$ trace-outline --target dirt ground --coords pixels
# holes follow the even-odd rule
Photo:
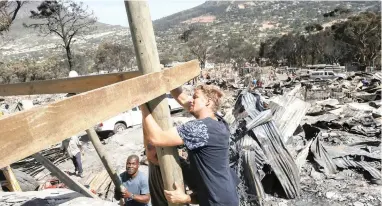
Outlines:
[[[144,150],[143,143],[143,135],[141,127],[137,127],[131,128],[102,140],[105,149],[110,158],[112,166],[117,169],[118,173],[125,171],[125,163],[128,156],[134,154],[140,156]],[[83,144],[84,151],[84,155],[82,157],[82,161],[84,174],[84,178],[77,177],[76,175],[70,175],[75,179],[81,182],[85,181],[89,175],[93,173],[97,173],[101,172],[104,168],[102,163],[94,147],[85,133],[80,139]],[[71,160],[67,160],[67,161],[58,165],[59,169],[73,173],[75,169]],[[142,164],[139,169],[146,174],[148,174],[148,167]]]
[[[125,163],[128,156],[133,154],[138,155],[142,160],[143,151],[144,151],[142,126],[135,126],[124,131],[120,133],[115,134],[109,137],[107,133],[100,134],[101,141],[103,142],[106,151],[110,158],[112,166],[117,169],[118,173],[122,173],[125,169]],[[92,144],[85,133],[81,136],[80,140],[83,144],[84,151],[84,155],[82,156],[83,172],[84,176],[85,177],[81,178],[73,174],[74,168],[72,161],[70,159],[58,165],[61,170],[69,172],[70,176],[78,181],[82,183],[88,178],[90,174],[98,173],[105,169],[99,157]],[[178,112],[180,113],[173,114],[173,121],[176,123],[184,122],[192,118],[187,117],[182,117],[182,112]],[[148,166],[141,164],[139,170],[147,175],[148,175]],[[44,179],[45,180],[50,176],[46,176]],[[47,173],[49,171],[44,171]],[[45,174],[41,174],[41,176]]]

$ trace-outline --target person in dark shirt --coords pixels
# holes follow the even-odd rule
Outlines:
[[[237,190],[238,178],[229,166],[229,138],[230,134],[227,126],[223,119],[216,115],[222,95],[222,93],[218,87],[210,85],[200,85],[195,90],[192,100],[184,93],[179,88],[171,92],[172,96],[197,119],[166,131],[163,131],[156,122],[145,105],[141,105],[142,115],[146,141],[151,145],[165,147],[170,146],[185,145],[188,151],[191,169],[194,173],[198,181],[197,188],[193,192],[196,194],[187,195],[175,184],[175,191],[164,191],[167,201],[173,203],[178,204],[197,203],[201,206],[217,205],[222,206],[235,206],[239,205]]]

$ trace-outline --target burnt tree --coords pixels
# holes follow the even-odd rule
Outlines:
[[[84,34],[89,32],[95,28],[96,19],[93,14],[93,12],[88,12],[86,7],[82,3],[78,3],[70,0],[62,0],[58,1],[44,1],[37,7],[37,11],[31,11],[31,15],[30,18],[38,20],[37,22],[29,25],[23,24],[29,28],[39,29],[40,32],[47,35],[52,34],[57,36],[61,38],[62,42],[61,46],[65,49],[69,67],[69,72],[73,67],[73,58],[71,48],[73,42],[75,37],[79,37]]]

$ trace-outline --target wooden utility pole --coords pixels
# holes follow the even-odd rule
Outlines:
[[[147,1],[125,1],[125,6],[129,22],[129,25],[135,50],[138,68],[144,74],[161,71],[160,62],[155,39],[153,27],[148,5]],[[183,186],[183,180],[182,171],[180,167],[178,153],[176,147],[157,147],[156,150],[159,161],[162,179],[166,190],[174,190],[173,186],[175,182]],[[161,128],[164,130],[170,129],[172,125],[167,99],[165,97],[165,93],[163,95],[153,100],[148,103],[149,108],[154,118]],[[167,80],[171,82],[172,78]]]
[[[105,150],[104,151],[103,146],[98,136],[93,128],[89,128],[91,129],[87,129],[86,132],[102,162],[112,180],[115,186],[115,188],[121,192],[122,191],[125,189],[124,186],[123,186],[118,174],[117,174],[115,168],[114,170],[111,164],[111,161]]]

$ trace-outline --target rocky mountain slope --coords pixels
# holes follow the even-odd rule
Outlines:
[[[334,22],[342,19],[346,19],[346,16],[338,16],[330,18],[325,18],[322,14],[332,11],[337,8],[346,8],[351,10],[353,14],[368,10],[380,10],[380,2],[376,1],[371,1],[357,2],[353,1],[345,2],[334,1],[330,2],[310,1],[293,2],[289,1],[282,2],[276,1],[207,1],[201,5],[154,21],[155,32],[158,48],[161,53],[174,56],[180,60],[190,57],[179,51],[184,51],[184,47],[179,40],[180,34],[188,28],[194,25],[206,25],[209,29],[209,35],[217,42],[223,41],[233,34],[243,36],[256,46],[266,39],[273,36],[278,36],[295,30],[303,31],[305,26],[314,23],[318,23],[328,27]],[[24,57],[33,57],[38,59],[42,59],[48,56],[63,50],[56,44],[61,40],[52,35],[44,36],[39,35],[37,31],[23,27],[22,23],[29,22],[29,10],[36,8],[39,2],[30,2],[21,12],[17,19],[12,26],[9,33],[3,36],[0,42],[0,61],[7,61]],[[129,29],[125,27],[108,25],[101,23],[97,23],[97,29],[91,33],[77,39],[74,43],[74,52],[80,52],[85,50],[94,49],[103,41],[110,41],[131,44],[131,40],[129,36]]]

